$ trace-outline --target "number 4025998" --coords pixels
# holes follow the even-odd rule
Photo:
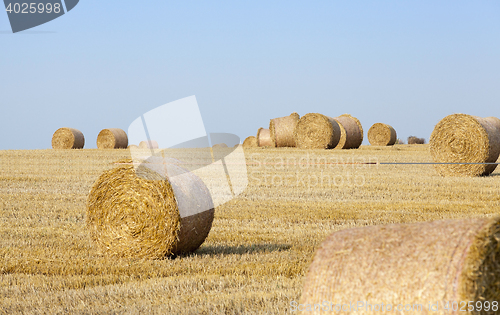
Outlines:
[[[499,302],[495,301],[489,302],[491,301],[467,301],[469,302],[463,301],[458,302],[456,301],[451,301],[443,303],[443,309],[451,311],[471,312],[484,310],[485,311],[493,311],[497,312],[499,309]]]
[[[5,10],[9,13],[32,14],[39,13],[37,14],[48,13],[56,13],[56,14],[61,12],[61,3],[56,3],[52,4],[52,3],[22,3],[9,3]]]

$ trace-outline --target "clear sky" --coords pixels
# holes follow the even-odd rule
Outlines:
[[[97,134],[103,128],[120,128],[127,130],[130,123],[142,114],[163,104],[192,95],[196,96],[207,131],[234,133],[242,139],[255,133],[259,127],[268,127],[269,119],[287,115],[294,111],[299,113],[318,112],[332,117],[347,113],[359,118],[366,132],[373,123],[382,122],[392,125],[402,140],[412,135],[428,139],[436,123],[445,116],[455,113],[500,117],[500,1],[425,0],[331,1],[150,1],[81,0],[75,8],[60,18],[24,32],[12,34],[6,12],[0,12],[0,105],[2,122],[0,126],[0,149],[50,149],[52,133],[60,127],[71,127],[83,131],[87,148],[95,148]]]

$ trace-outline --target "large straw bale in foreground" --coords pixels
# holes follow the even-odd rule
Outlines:
[[[444,310],[444,303],[448,301],[483,301],[491,302],[500,300],[500,232],[499,217],[417,223],[374,226],[348,229],[333,233],[326,239],[317,251],[311,264],[305,282],[301,304],[321,304],[324,300],[337,304],[355,304],[360,300],[366,305],[350,312],[362,314],[378,314],[387,312],[379,308],[383,302],[384,307],[392,306],[392,313],[402,314],[406,312],[395,312],[398,305],[414,307],[413,311],[406,309],[407,313],[424,314],[452,314]],[[439,311],[428,311],[429,303],[439,303]],[[373,305],[371,311],[365,303]],[[311,315],[320,312],[306,312]],[[336,311],[327,313],[342,314]],[[423,305],[419,311],[418,304]]]
[[[431,155],[435,163],[495,163],[500,153],[500,130],[495,126],[498,122],[496,117],[482,118],[464,114],[453,114],[442,119],[435,127],[433,131],[429,142]],[[436,168],[439,173],[444,176],[476,176],[487,175],[493,172],[497,165],[493,164],[435,164]]]
[[[83,149],[85,142],[84,136],[82,132],[76,129],[64,127],[60,128],[54,132],[52,139],[52,149]]]
[[[99,132],[97,139],[97,147],[100,149],[123,149],[127,148],[128,144],[128,138],[126,133],[124,130],[117,128],[107,128],[109,129],[104,129]]]
[[[387,124],[381,123],[376,123],[371,126],[369,130],[367,135],[369,141],[371,145],[384,146],[390,146],[395,144],[397,140],[397,135],[395,129],[391,126]]]
[[[307,149],[331,149],[336,147],[339,142],[341,134],[341,130],[339,125],[335,119],[318,113],[309,113],[300,118],[295,129],[294,134],[296,145],[298,148]]]
[[[258,130],[256,138],[257,138],[257,143],[259,147],[274,147],[274,145],[271,139],[270,132],[270,130],[269,129],[265,129],[261,127]]]
[[[362,126],[360,122],[357,118],[352,116],[348,114],[345,114],[334,118],[339,124],[341,130],[341,134],[339,142],[335,148],[338,149],[357,149],[361,144],[363,140],[363,130]]]
[[[135,169],[132,160],[121,161],[118,167],[104,172],[94,184],[88,197],[87,206],[87,227],[93,240],[99,246],[101,253],[125,257],[150,258],[157,258],[194,251],[202,244],[210,231],[214,215],[214,207],[209,191],[199,177],[173,164],[164,164],[163,159],[151,159]]]
[[[290,115],[285,117],[276,118],[271,120],[269,125],[270,135],[273,147],[296,147],[294,135],[294,130],[300,118],[298,113],[295,112]]]
[[[242,146],[245,148],[249,148],[258,147],[257,138],[254,136],[248,136],[243,142]]]

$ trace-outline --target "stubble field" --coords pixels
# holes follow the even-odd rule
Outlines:
[[[113,167],[113,162],[130,156],[128,150],[66,150],[0,151],[0,313],[47,314],[141,314],[148,313],[171,314],[291,314],[290,302],[299,300],[307,269],[317,247],[333,231],[367,225],[412,222],[454,218],[489,216],[500,212],[500,171],[496,170],[490,177],[471,178],[438,176],[432,165],[381,165],[376,162],[431,162],[428,145],[397,145],[392,147],[363,146],[357,150],[245,149],[249,185],[241,195],[216,209],[213,227],[205,243],[194,254],[161,260],[117,259],[98,255],[85,228],[86,198],[93,183],[103,171]]]

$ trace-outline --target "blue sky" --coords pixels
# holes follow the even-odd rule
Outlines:
[[[335,117],[347,112],[359,118],[366,132],[373,123],[382,122],[392,125],[402,140],[411,135],[428,139],[436,123],[446,115],[457,113],[500,117],[500,1],[173,1],[149,1],[145,2],[81,0],[75,8],[60,18],[24,32],[12,34],[6,12],[0,12],[0,103],[2,122],[0,126],[0,149],[50,149],[52,133],[60,127],[72,127],[83,131],[87,148],[95,148],[96,135],[104,128],[126,128],[140,115],[163,104],[196,94],[207,132],[233,132],[242,139],[269,125],[269,119],[287,115],[294,111],[302,115],[312,111]]]

